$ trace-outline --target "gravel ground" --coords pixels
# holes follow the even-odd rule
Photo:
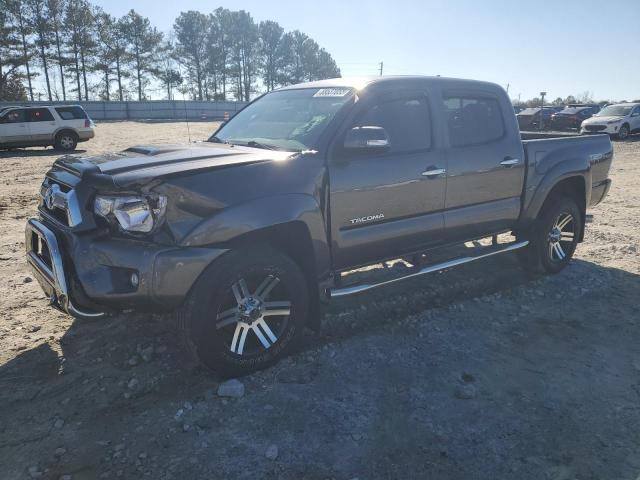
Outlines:
[[[605,203],[592,210],[593,220],[571,266],[554,278],[525,275],[512,256],[505,255],[331,304],[320,334],[309,334],[300,350],[274,367],[219,388],[219,380],[187,361],[178,344],[170,316],[128,315],[93,322],[76,321],[49,308],[23,261],[24,221],[35,212],[38,186],[56,154],[49,150],[35,149],[0,154],[3,171],[0,187],[1,272],[0,351],[0,479],[92,479],[96,478],[157,479],[277,478],[282,479],[557,479],[638,479],[640,467],[640,138],[615,143],[612,190]],[[90,153],[119,149],[136,143],[184,141],[187,134],[184,123],[101,123],[94,141],[80,145]],[[211,123],[191,123],[191,138],[202,138],[214,129]]]

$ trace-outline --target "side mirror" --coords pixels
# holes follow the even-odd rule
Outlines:
[[[355,127],[348,131],[344,143],[344,148],[349,151],[382,151],[387,150],[390,146],[389,136],[384,128],[376,126],[362,126],[358,127]]]

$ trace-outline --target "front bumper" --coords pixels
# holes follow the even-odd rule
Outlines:
[[[601,124],[591,124],[595,127],[598,127],[598,129],[588,129],[587,126],[583,125],[580,130],[580,133],[585,135],[590,134],[606,134],[613,135],[617,134],[620,127],[623,124],[621,123],[617,124],[613,124],[609,125]]]
[[[131,309],[145,311],[169,311],[180,305],[203,270],[214,260],[225,253],[226,249],[192,247],[186,248],[158,245],[131,239],[104,237],[88,234],[78,234],[56,228],[45,221],[31,219],[27,222],[25,234],[26,256],[35,277],[54,306],[76,317],[101,317],[107,313]],[[131,281],[133,273],[137,279],[136,283]]]
[[[80,310],[72,302],[69,291],[69,285],[66,277],[59,245],[55,234],[38,220],[30,219],[27,223],[25,234],[25,241],[27,261],[31,268],[36,279],[45,293],[49,298],[51,305],[76,317],[85,317],[98,318],[104,316],[105,312],[96,312]]]

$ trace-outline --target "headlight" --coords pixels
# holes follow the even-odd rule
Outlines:
[[[134,232],[149,233],[161,223],[165,215],[167,201],[165,196],[146,197],[140,196],[96,196],[94,204],[94,212],[111,222],[116,220],[123,231]]]
[[[621,122],[622,120],[623,119],[619,119],[615,120],[611,120],[606,122],[607,125],[615,124]]]

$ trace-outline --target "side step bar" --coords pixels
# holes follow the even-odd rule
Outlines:
[[[395,278],[373,284],[364,284],[341,288],[329,289],[328,292],[330,298],[347,296],[359,293],[407,279],[443,270],[474,261],[502,253],[512,251],[525,247],[530,243],[527,241],[521,241],[507,244],[503,247],[493,248],[489,251],[475,255],[457,258],[433,265],[426,266],[419,270],[400,277]]]

